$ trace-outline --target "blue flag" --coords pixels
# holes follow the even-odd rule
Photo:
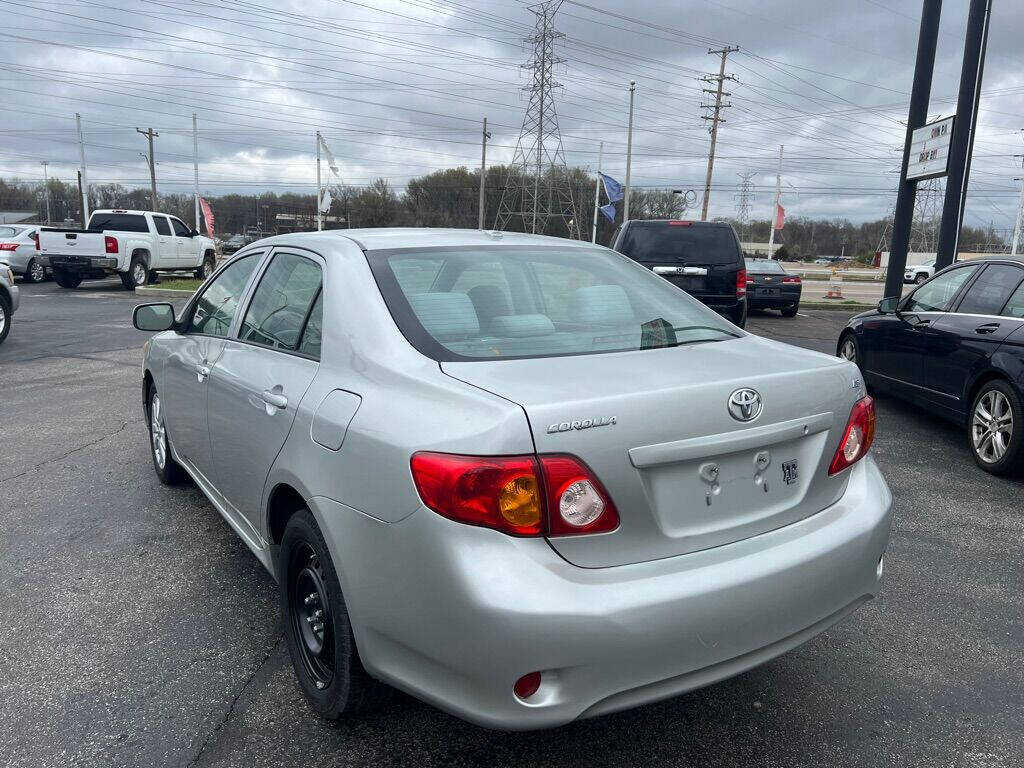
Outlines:
[[[603,206],[599,209],[610,221],[615,222],[616,210],[614,203],[611,203]]]
[[[623,189],[621,184],[609,176],[602,173],[601,176],[609,202],[613,203],[623,199]]]

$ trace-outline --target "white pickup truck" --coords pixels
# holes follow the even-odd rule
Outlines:
[[[146,211],[113,209],[93,211],[87,230],[49,229],[39,231],[37,245],[40,263],[50,267],[55,281],[61,288],[75,288],[85,279],[118,274],[125,288],[131,290],[146,285],[152,273],[160,271],[189,270],[203,280],[212,273],[216,264],[215,246],[211,239],[200,235],[174,216]]]

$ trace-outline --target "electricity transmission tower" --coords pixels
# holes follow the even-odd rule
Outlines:
[[[746,172],[736,173],[740,180],[737,186],[737,192],[733,195],[736,202],[736,217],[742,231],[742,235],[746,238],[746,232],[749,226],[751,203],[754,197],[754,186],[753,179],[756,174],[755,170]]]
[[[702,116],[702,119],[710,121],[710,131],[711,137],[701,218],[702,222],[706,220],[708,212],[719,123],[726,121],[720,115],[723,108],[731,107],[731,103],[722,103],[723,96],[732,96],[723,90],[724,83],[728,80],[737,81],[735,76],[725,74],[726,61],[729,53],[739,51],[738,47],[727,46],[721,49],[709,49],[708,53],[712,55],[720,55],[720,69],[718,75],[707,75],[699,79],[706,83],[716,83],[716,88],[703,88],[701,92],[715,95],[715,104],[701,104],[702,108],[711,112]]]
[[[531,83],[523,88],[530,96],[513,159],[498,210],[494,229],[505,230],[513,219],[521,220],[523,230],[537,234],[545,233],[551,219],[563,219],[570,238],[580,240],[580,228],[572,193],[553,96],[554,90],[562,86],[554,78],[554,67],[566,61],[554,54],[554,41],[565,36],[554,29],[554,16],[564,0],[545,0],[528,8],[536,16],[535,31],[524,40],[533,45],[533,56],[529,63],[522,65],[531,75]]]
[[[939,225],[941,219],[944,196],[944,185],[940,179],[931,179],[918,184],[914,214],[912,221],[910,251],[918,253],[936,253]]]

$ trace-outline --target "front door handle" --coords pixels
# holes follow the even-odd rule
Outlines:
[[[288,404],[288,398],[282,393],[269,390],[264,390],[261,394],[261,398],[264,403],[277,409],[285,409]]]
[[[979,334],[990,334],[995,332],[1000,327],[1000,323],[987,323],[982,325],[975,328],[975,332]]]
[[[194,365],[192,367],[194,372],[196,373],[198,382],[200,383],[204,382],[209,375],[210,371],[209,367],[202,365]]]

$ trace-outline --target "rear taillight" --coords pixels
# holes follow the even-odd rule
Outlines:
[[[792,276],[787,276],[782,279],[782,283],[787,284],[800,284],[802,279],[798,276],[794,276],[790,275]]]
[[[870,449],[875,434],[876,416],[874,400],[869,396],[865,396],[854,404],[848,422],[837,450],[829,468],[828,474],[832,476],[848,468],[864,457]]]
[[[0,243],[0,251],[15,251],[18,247],[18,243]]]
[[[109,254],[114,254],[118,253],[118,242],[116,238],[108,235],[104,237],[105,247],[105,252]]]
[[[737,272],[736,287],[736,296],[741,297],[747,294],[747,281],[748,274],[746,269],[741,269]]]
[[[424,452],[415,454],[411,461],[413,479],[425,505],[442,516],[464,523],[486,527],[518,536],[538,536],[604,532],[618,527],[618,515],[608,495],[592,472],[576,458],[565,455],[538,456],[481,457]]]
[[[40,245],[40,236],[38,230],[33,236],[36,251],[41,250]]]

